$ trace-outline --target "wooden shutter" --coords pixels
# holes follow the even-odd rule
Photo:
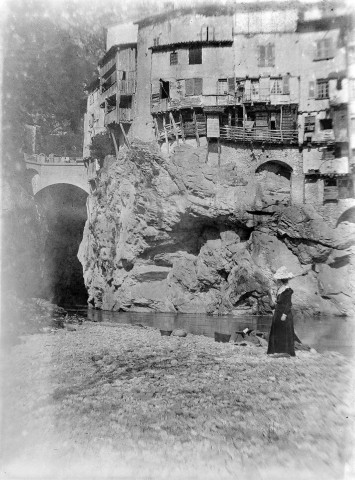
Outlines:
[[[235,78],[233,77],[229,78],[228,79],[228,92],[230,95],[234,95],[235,91]]]
[[[265,67],[265,61],[266,57],[265,46],[261,45],[257,48],[259,48],[259,66],[263,67],[264,65]]]
[[[207,41],[208,39],[208,27],[206,26],[202,26],[201,29],[201,40],[203,41]]]
[[[201,78],[195,78],[194,81],[194,95],[202,95],[202,91],[203,79]]]
[[[194,79],[186,79],[185,82],[185,95],[193,95],[194,93]]]
[[[275,61],[274,50],[274,46],[273,44],[269,44],[268,46],[267,44],[267,66],[274,66]]]
[[[309,84],[309,98],[314,98],[315,96],[315,83],[314,81],[310,81]]]
[[[289,79],[289,75],[287,75],[283,77],[283,94],[287,94],[288,95],[290,94]]]

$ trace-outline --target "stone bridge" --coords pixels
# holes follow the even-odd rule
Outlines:
[[[68,184],[76,186],[83,190],[89,194],[89,187],[87,171],[82,157],[64,157],[56,156],[52,154],[48,156],[41,154],[29,155],[25,154],[25,159],[26,167],[31,177],[32,186],[34,195],[46,187],[55,184]]]

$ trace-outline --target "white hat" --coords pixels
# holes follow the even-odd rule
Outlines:
[[[274,277],[275,280],[288,279],[290,279],[294,277],[294,275],[290,272],[288,272],[285,266],[282,266],[275,272]]]

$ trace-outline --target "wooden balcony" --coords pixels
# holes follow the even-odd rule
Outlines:
[[[116,108],[105,114],[105,117],[104,122],[105,126],[114,123],[118,123],[118,109]]]
[[[133,121],[133,112],[132,108],[119,108],[119,122],[125,123],[129,123]]]
[[[251,128],[247,128],[231,126],[220,126],[220,138],[226,140],[238,142],[243,141],[249,141],[272,144],[298,144],[298,130],[275,130]]]
[[[120,80],[118,84],[118,90],[120,94],[127,95],[132,95],[135,93],[136,89],[136,84],[135,80]]]
[[[100,96],[100,104],[104,102],[106,98],[108,98],[117,93],[117,83],[115,83],[111,85],[107,90],[103,91],[102,92]]]
[[[116,61],[116,59],[115,58],[111,58],[109,61],[100,68],[100,75],[103,76],[115,65]]]

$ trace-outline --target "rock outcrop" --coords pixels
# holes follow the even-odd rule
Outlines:
[[[355,312],[351,291],[355,280],[352,244],[354,243],[354,223],[343,223],[337,228],[331,228],[311,205],[296,205],[288,206],[281,201],[267,205],[263,199],[262,211],[258,209],[253,189],[249,188],[247,179],[240,178],[234,165],[213,166],[206,163],[206,149],[179,145],[168,159],[162,155],[157,146],[136,141],[130,149],[121,150],[119,157],[107,157],[98,179],[96,190],[89,198],[89,214],[78,256],[83,266],[85,282],[89,293],[89,303],[95,308],[126,311],[170,311],[204,313],[270,313],[268,290],[273,286],[272,275],[283,264],[295,274],[293,282],[295,310],[312,313],[325,312],[342,315]]]

